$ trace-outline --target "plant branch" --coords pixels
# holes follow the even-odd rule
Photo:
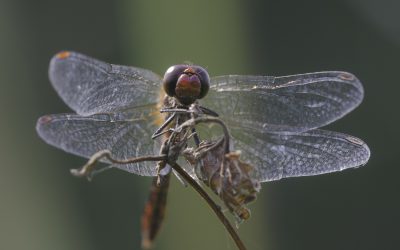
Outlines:
[[[214,212],[222,223],[232,238],[239,250],[246,250],[246,248],[244,244],[235,230],[229,221],[222,212],[220,208],[210,197],[198,183],[187,173],[184,170],[180,165],[175,162],[168,162],[168,163],[174,170],[178,172],[181,177],[194,188],[197,193],[204,199]]]
[[[145,156],[120,160],[112,158],[111,153],[109,150],[101,150],[93,155],[85,165],[79,169],[72,169],[70,170],[71,174],[78,177],[82,177],[86,176],[90,181],[91,177],[91,174],[93,171],[97,162],[104,158],[108,159],[111,163],[118,164],[124,164],[135,163],[145,161],[163,161],[167,160],[167,156],[165,155],[153,156]]]

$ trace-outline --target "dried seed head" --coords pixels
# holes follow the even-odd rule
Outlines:
[[[228,209],[232,212],[239,222],[246,220],[250,217],[250,210],[245,206],[250,202],[255,200],[257,194],[260,190],[260,182],[250,177],[254,167],[241,161],[239,151],[225,153],[224,140],[215,142],[202,142],[198,149],[189,149],[185,151],[184,155],[190,164],[194,165],[196,176],[214,191],[222,200]]]

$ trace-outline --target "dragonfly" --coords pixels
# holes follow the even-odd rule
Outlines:
[[[187,163],[183,167],[190,177],[202,181],[219,195],[235,216],[246,219],[249,215],[243,206],[255,199],[255,195],[259,190],[259,183],[279,180],[284,178],[324,174],[362,166],[366,164],[370,156],[370,151],[366,143],[356,137],[342,133],[319,129],[347,114],[361,103],[364,92],[361,82],[351,73],[339,71],[330,71],[283,76],[229,75],[210,77],[205,69],[199,66],[182,64],[171,66],[162,78],[148,69],[110,64],[76,52],[64,51],[53,56],[49,68],[49,79],[58,94],[74,113],[45,115],[39,118],[36,127],[39,136],[47,143],[70,153],[91,159],[97,154],[106,152],[108,159],[94,158],[107,164],[109,168],[117,168],[137,175],[154,177],[149,196],[142,218],[142,246],[149,246],[155,238],[164,217],[171,168],[165,161],[144,161],[136,162],[127,160],[148,155],[157,155],[170,152],[168,146],[180,145],[172,158],[176,162],[186,154]],[[204,121],[221,123],[227,135],[218,141],[212,140],[215,126],[201,126]],[[220,165],[217,169],[210,168],[216,162]],[[226,173],[229,177],[221,180]],[[109,159],[119,159],[119,163]],[[194,143],[188,144],[192,138]]]

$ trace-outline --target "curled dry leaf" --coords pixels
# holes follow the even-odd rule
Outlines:
[[[230,211],[232,212],[239,222],[246,220],[250,217],[250,211],[246,206],[246,204],[256,199],[257,192],[260,192],[260,183],[256,180],[251,178],[252,166],[240,160],[240,151],[229,152],[225,152],[224,139],[216,142],[202,142],[197,149],[189,148],[184,151],[184,156],[195,169],[196,176],[208,186],[219,196]]]

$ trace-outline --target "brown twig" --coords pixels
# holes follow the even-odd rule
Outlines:
[[[239,250],[246,250],[246,248],[244,244],[235,230],[229,221],[222,212],[220,208],[210,197],[198,183],[178,164],[175,162],[168,162],[168,163],[185,181],[191,185],[200,196],[204,199],[214,212],[222,223],[232,238]]]
[[[104,158],[108,159],[111,163],[118,164],[124,164],[135,163],[145,161],[163,161],[167,160],[167,156],[165,155],[153,156],[145,156],[133,158],[122,160],[115,159],[111,156],[111,152],[108,150],[101,150],[93,155],[85,165],[79,169],[72,169],[70,170],[71,174],[77,177],[84,177],[86,176],[90,181],[91,177],[91,174],[93,171],[97,162],[101,160],[100,159]]]

